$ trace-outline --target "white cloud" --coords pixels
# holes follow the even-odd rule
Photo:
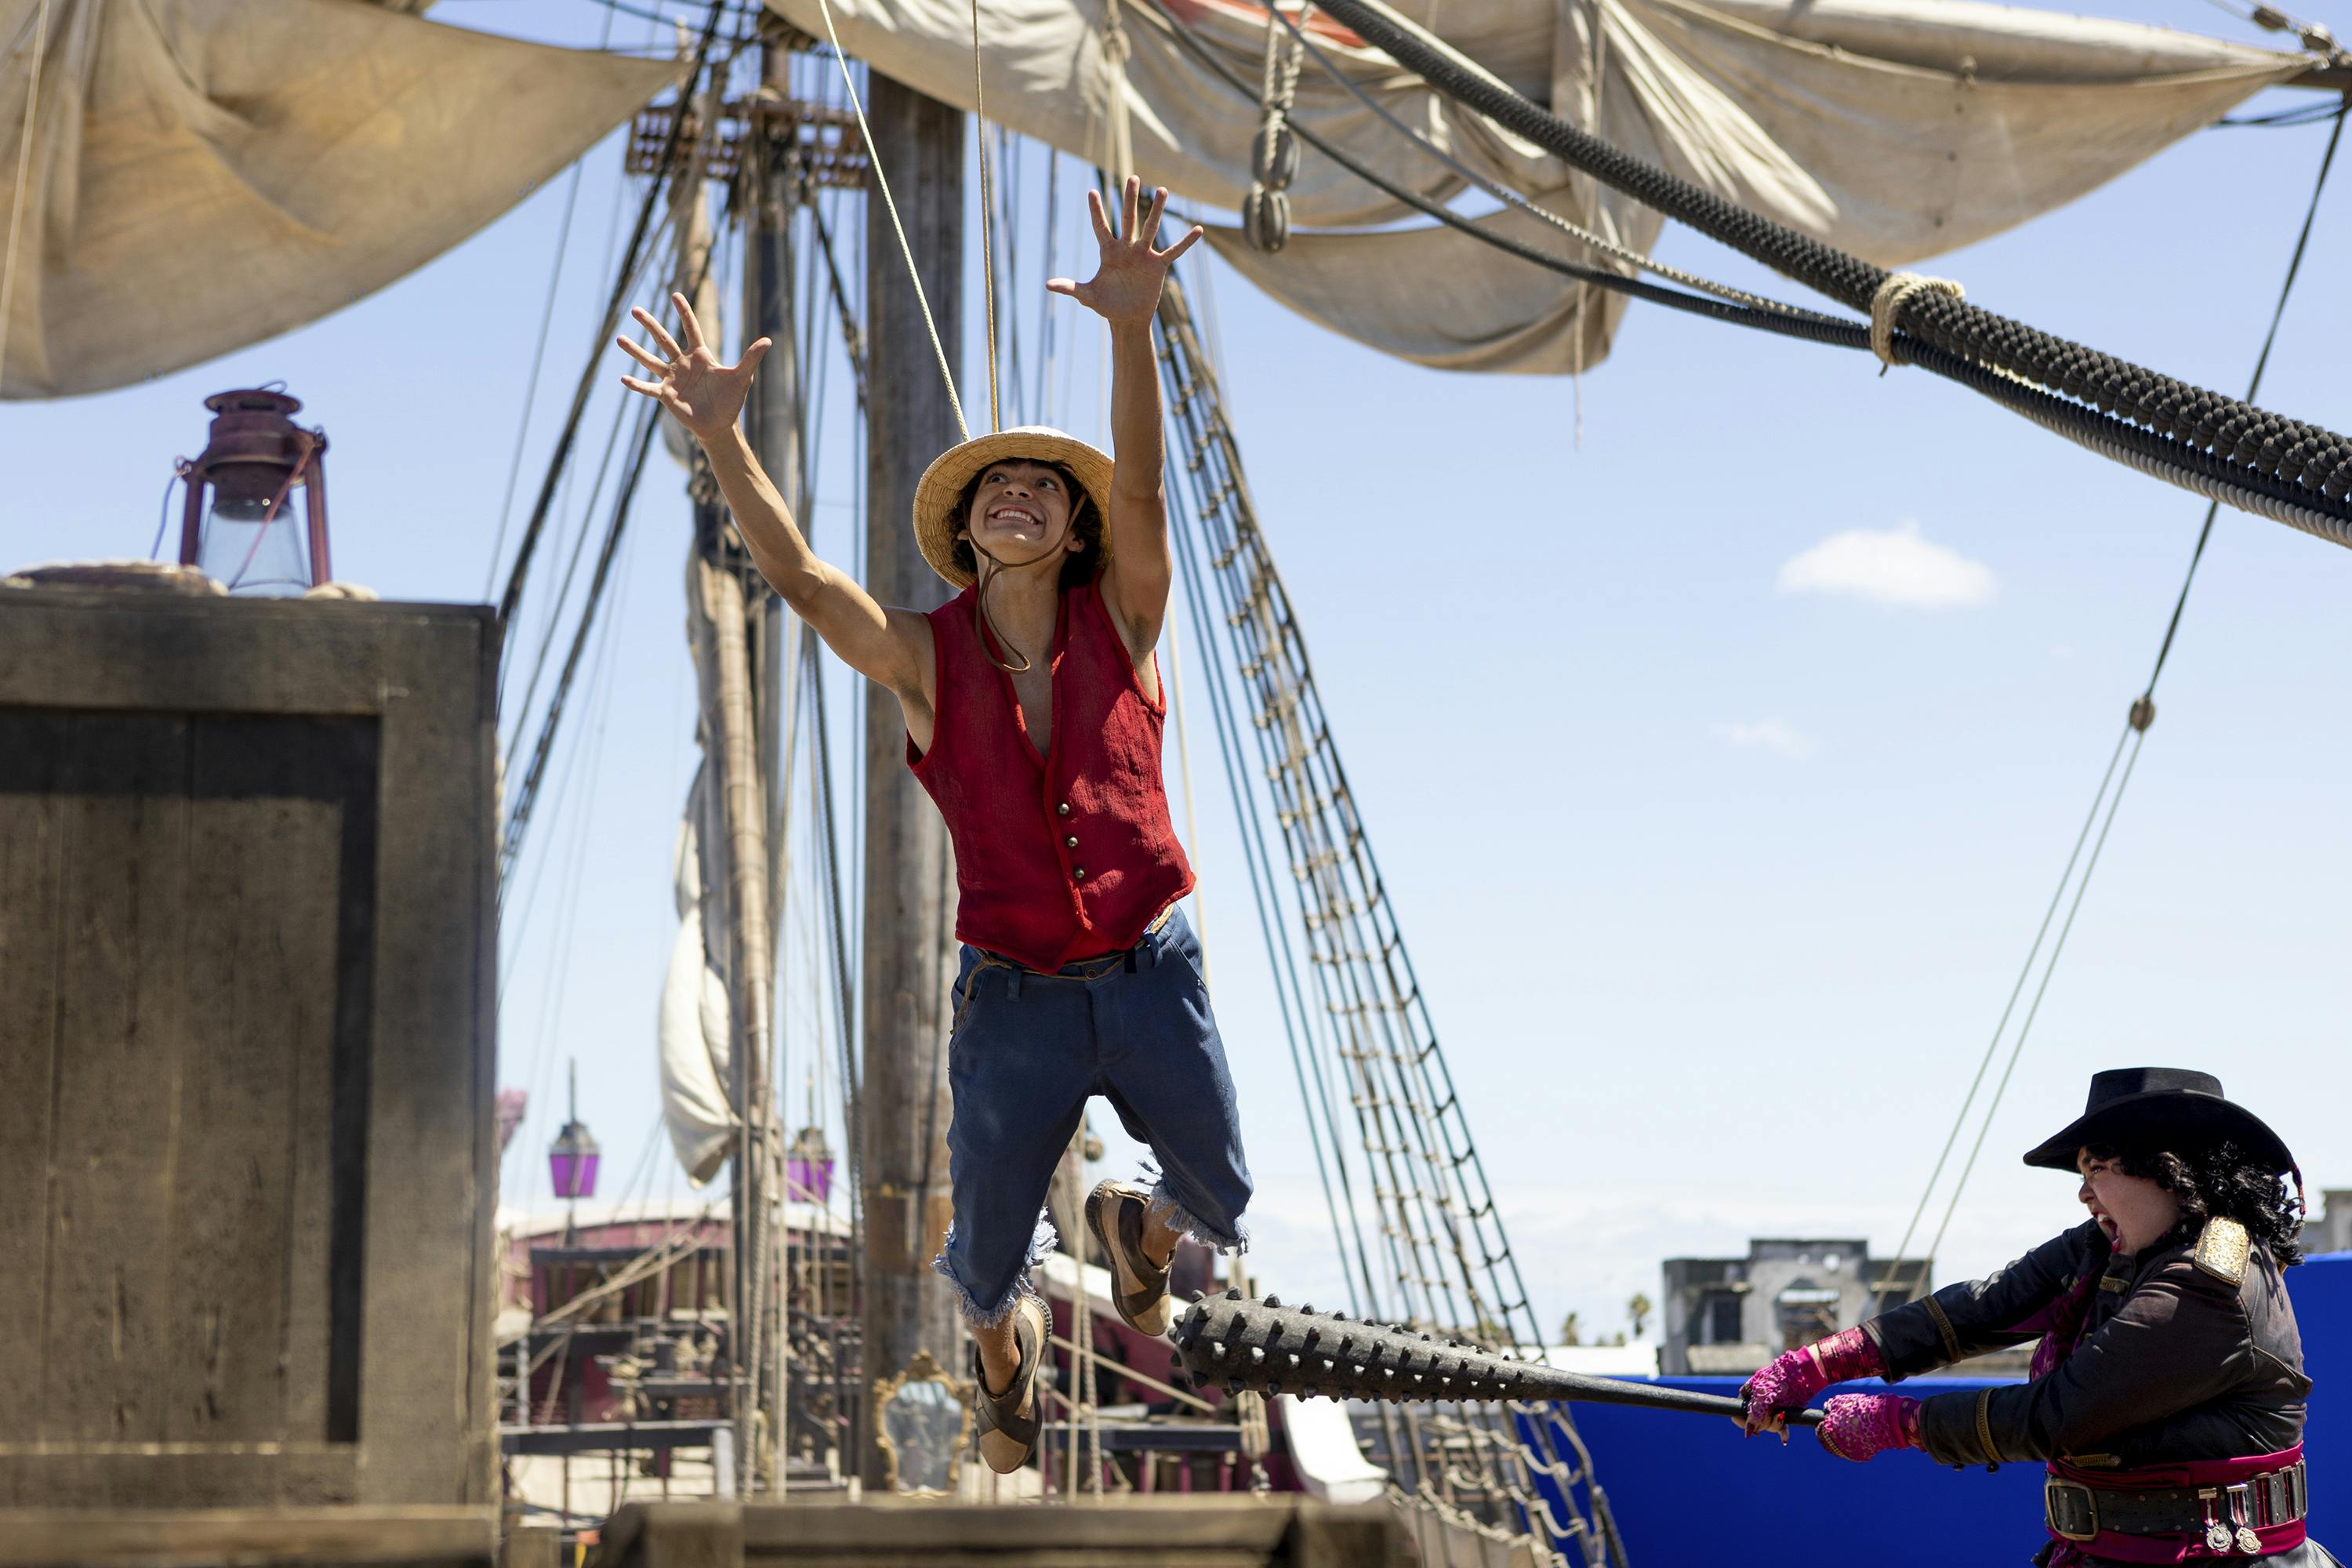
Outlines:
[[[1886,605],[1933,609],[1974,607],[1990,602],[1996,593],[1996,580],[1990,567],[1924,538],[1917,521],[1905,519],[1890,531],[1854,529],[1836,532],[1782,563],[1776,579],[1776,591],[1784,594],[1817,593],[1854,597]]]
[[[1726,723],[1714,726],[1712,731],[1716,737],[1736,747],[1766,749],[1791,760],[1802,760],[1812,755],[1813,746],[1811,740],[1780,719],[1767,719],[1752,723]]]

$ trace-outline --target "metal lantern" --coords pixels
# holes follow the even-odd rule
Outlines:
[[[828,1202],[835,1164],[829,1142],[821,1128],[810,1126],[796,1133],[788,1150],[786,1163],[786,1200],[801,1200],[822,1205]]]
[[[576,1064],[572,1069],[571,1102],[566,1122],[550,1149],[550,1171],[556,1196],[569,1200],[593,1196],[600,1155],[598,1145],[576,1115]]]
[[[180,557],[181,564],[198,567],[236,595],[296,596],[331,580],[322,459],[328,443],[324,431],[299,427],[291,417],[303,405],[281,391],[268,387],[224,392],[205,400],[215,415],[203,455],[179,467],[186,486]],[[290,497],[297,487],[303,491],[304,521],[296,524]]]

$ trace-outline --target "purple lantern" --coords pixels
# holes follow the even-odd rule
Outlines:
[[[806,1201],[821,1205],[828,1203],[835,1163],[828,1142],[822,1129],[812,1125],[798,1131],[788,1149],[786,1165],[786,1200]]]
[[[569,1118],[550,1150],[550,1171],[556,1196],[569,1200],[593,1196],[600,1157],[598,1145],[576,1114],[576,1063],[572,1069],[572,1088]]]

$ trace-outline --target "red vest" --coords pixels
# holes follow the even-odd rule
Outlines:
[[[1096,585],[1064,592],[1050,658],[1054,709],[1049,754],[1041,759],[1026,732],[1011,678],[991,659],[975,626],[973,589],[929,614],[936,651],[934,736],[929,752],[919,755],[909,739],[908,764],[940,809],[953,844],[959,889],[957,939],[1043,972],[1135,945],[1161,910],[1191,890],[1194,878],[1173,830],[1164,788],[1161,752],[1165,707],[1149,699]]]

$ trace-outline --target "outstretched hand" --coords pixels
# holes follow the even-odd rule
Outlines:
[[[726,434],[739,418],[756,369],[772,344],[765,336],[746,346],[740,360],[732,366],[722,363],[708,345],[693,309],[681,292],[670,296],[678,314],[684,347],[644,308],[633,308],[631,313],[661,352],[658,357],[625,335],[616,339],[619,347],[654,374],[650,380],[624,374],[621,379],[629,389],[656,398],[688,432],[706,444]]]
[[[1149,207],[1139,222],[1139,180],[1130,175],[1123,184],[1120,224],[1113,229],[1098,192],[1087,193],[1090,216],[1101,252],[1097,276],[1084,283],[1062,277],[1047,280],[1047,290],[1072,297],[1114,323],[1148,322],[1156,311],[1166,276],[1172,262],[1201,238],[1205,231],[1197,224],[1167,249],[1156,248],[1155,242],[1169,195],[1164,187],[1156,189]]]

